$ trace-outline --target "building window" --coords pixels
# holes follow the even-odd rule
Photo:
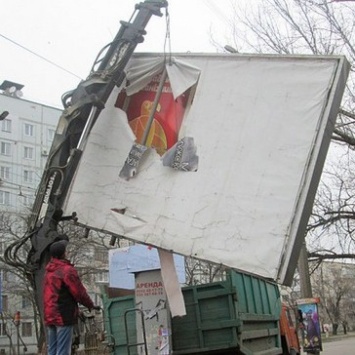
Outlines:
[[[10,176],[10,167],[7,167],[1,166],[0,171],[0,175],[1,179],[9,180]]]
[[[33,171],[25,170],[24,171],[24,182],[32,183],[33,181],[34,176],[34,172]]]
[[[7,335],[6,328],[6,324],[1,322],[0,325],[0,336],[4,336]],[[1,355],[1,351],[0,353]]]
[[[2,312],[8,312],[8,295],[2,295],[1,299],[2,305]]]
[[[5,281],[9,281],[7,279],[8,271],[4,270],[2,272],[2,282]]]
[[[8,270],[4,270],[2,275],[3,277],[3,281],[10,282],[14,282],[15,280],[15,274]]]
[[[31,307],[31,303],[28,297],[24,296],[22,296],[22,307],[23,309]]]
[[[30,137],[34,136],[34,125],[26,123],[24,125],[24,133],[26,136],[30,136]]]
[[[6,191],[0,191],[0,205],[10,205],[10,193]]]
[[[108,278],[109,280],[108,273],[109,272],[104,272],[96,274],[96,282],[101,282],[108,283]]]
[[[6,142],[1,142],[1,154],[4,155],[10,156],[11,154],[11,144]]]
[[[32,196],[28,196],[24,195],[22,196],[23,198],[23,205],[26,207],[31,207],[33,203],[33,199]]]
[[[94,251],[94,256],[96,261],[105,262],[107,262],[108,258],[108,253],[107,249],[103,248],[96,248]]]
[[[21,328],[22,332],[22,336],[25,337],[31,337],[32,335],[32,323],[30,322],[22,322],[21,324],[22,330]]]
[[[27,159],[33,159],[34,157],[34,148],[30,147],[24,147],[24,158]]]
[[[5,132],[11,132],[12,123],[11,120],[7,119],[4,119],[2,122],[2,131]]]
[[[55,130],[53,129],[48,129],[48,141],[51,142],[53,141],[55,134]]]

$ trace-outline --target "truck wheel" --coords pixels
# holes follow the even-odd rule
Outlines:
[[[290,355],[299,355],[299,354],[295,349],[291,349],[290,351]]]

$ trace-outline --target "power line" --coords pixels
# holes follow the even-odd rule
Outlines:
[[[0,37],[2,37],[10,42],[23,49],[27,51],[45,61],[62,70],[66,72],[71,75],[72,75],[81,80],[83,79],[74,73],[57,64],[50,60],[27,48],[11,39],[7,37],[0,33]]]
[[[230,22],[229,21],[229,19],[226,15],[216,3],[211,1],[212,0],[203,0],[204,3],[206,7],[208,7],[212,14],[219,18],[221,22],[226,23]]]

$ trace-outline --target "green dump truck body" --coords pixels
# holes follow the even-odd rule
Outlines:
[[[174,317],[171,321],[171,338],[173,354],[228,354],[263,355],[282,354],[279,326],[281,304],[279,290],[277,285],[254,276],[234,271],[229,273],[227,279],[223,281],[194,286],[185,287],[182,289],[187,313],[185,317]],[[128,354],[137,354],[137,350],[133,347],[127,348],[127,331],[129,336],[128,342],[131,344],[135,342],[136,334],[134,312],[128,312],[125,326],[124,314],[126,310],[134,308],[134,296],[128,297],[104,298],[106,332],[115,338],[115,354],[123,355]]]
[[[107,335],[106,339],[108,343],[114,344],[114,355],[118,354],[122,355],[129,354],[127,347],[127,343],[134,342],[136,338],[136,324],[135,313],[130,312],[125,315],[125,311],[131,310],[135,308],[135,301],[133,295],[111,298],[104,295],[103,299],[104,307],[104,325]],[[136,349],[131,349],[131,354],[137,354]]]

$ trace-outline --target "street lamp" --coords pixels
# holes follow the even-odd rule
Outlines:
[[[238,50],[233,47],[229,45],[225,45],[224,48],[227,52],[232,53],[238,53]]]
[[[0,115],[0,121],[4,120],[9,114],[9,112],[7,111],[3,111]]]

